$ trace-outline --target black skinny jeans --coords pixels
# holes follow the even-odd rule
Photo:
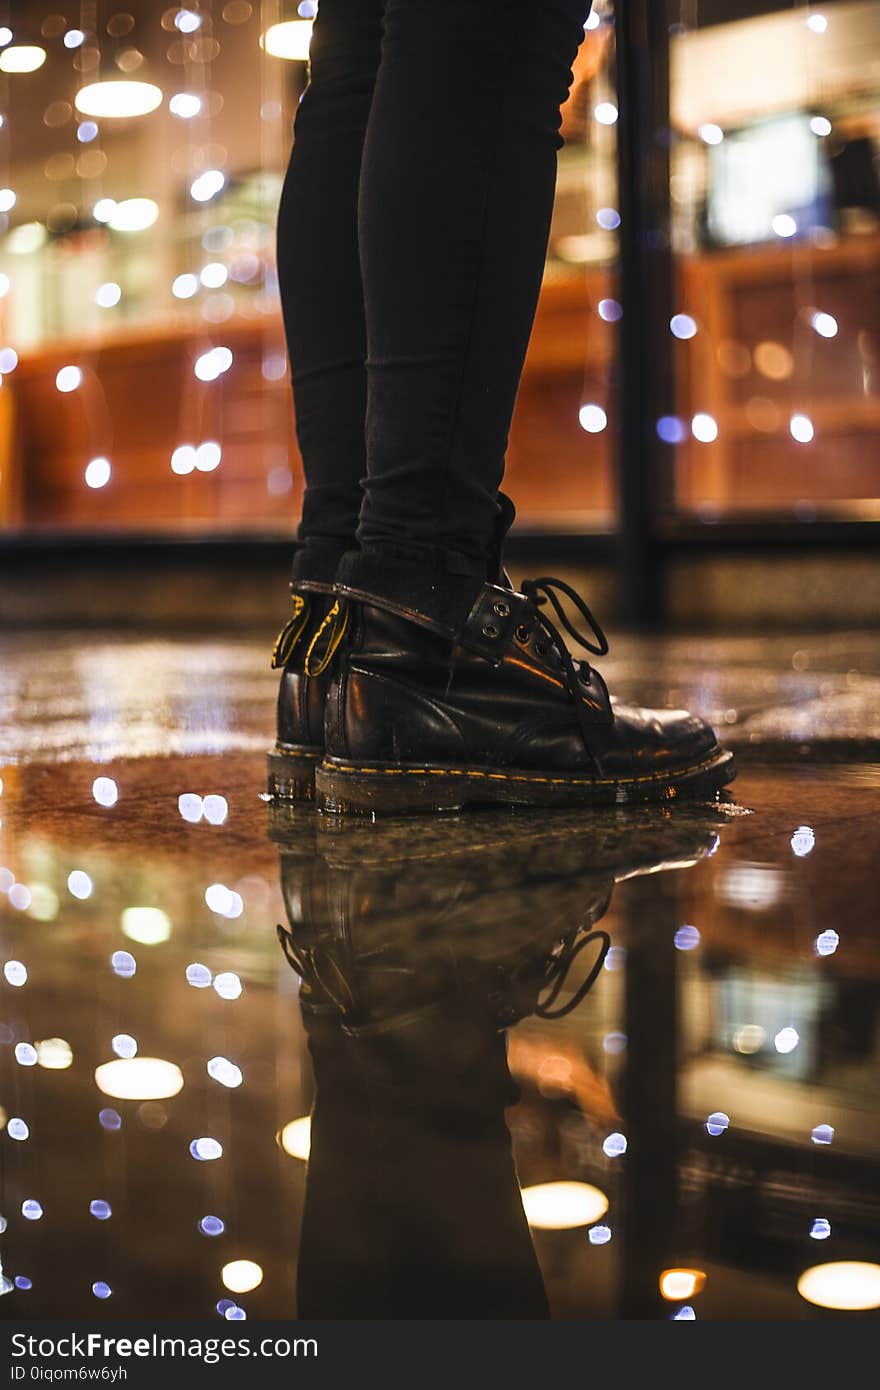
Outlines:
[[[452,568],[480,569],[491,541],[511,417],[540,289],[554,193],[561,107],[572,80],[571,65],[582,37],[590,0],[321,0],[312,40],[309,84],[301,101],[278,217],[278,271],[306,486],[299,540],[384,548],[406,558],[443,557]]]

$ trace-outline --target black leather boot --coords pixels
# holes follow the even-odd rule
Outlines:
[[[342,546],[328,542],[299,547],[295,555],[290,589],[294,611],[277,637],[272,656],[272,668],[282,670],[277,706],[277,741],[267,757],[268,791],[273,797],[285,800],[313,800],[315,770],[324,752],[323,731],[325,693],[329,680],[327,666],[332,653],[324,650],[321,640],[338,612],[332,586],[335,572],[343,550]]]
[[[313,800],[315,771],[324,751],[324,701],[330,678],[329,666],[344,629],[344,616],[334,604],[333,581],[346,546],[329,540],[297,545],[290,588],[295,609],[276,639],[272,659],[272,669],[283,669],[277,704],[277,742],[268,756],[268,792],[273,798],[284,801]],[[498,492],[499,511],[487,561],[486,577],[506,587],[512,587],[503,567],[503,543],[516,515],[514,505],[504,493]]]
[[[609,805],[688,798],[712,799],[735,775],[733,754],[722,749],[708,723],[686,712],[646,710],[613,702],[599,673],[571,655],[547,605],[567,634],[587,652],[605,655],[608,642],[586,605],[565,583],[549,578],[526,581],[521,593],[467,574],[446,573],[377,553],[359,552],[343,557],[334,588],[341,602],[327,644],[345,632],[326,700],[324,759],[316,775],[316,797],[323,810],[365,812],[451,810],[474,802],[546,806]],[[558,594],[563,593],[590,627],[586,636],[570,625]]]

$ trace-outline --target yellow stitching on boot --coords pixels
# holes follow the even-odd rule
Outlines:
[[[294,610],[292,616],[284,625],[276,638],[272,652],[271,669],[278,669],[285,665],[301,637],[307,623],[309,612],[309,604],[302,595],[293,594]]]
[[[341,608],[338,598],[329,610],[310,643],[304,662],[304,672],[311,677],[319,676],[325,671],[333,657],[346,630],[349,614],[348,604]],[[326,652],[316,664],[312,665],[312,658],[320,639],[328,626],[335,624],[338,619],[338,626],[332,631]]]
[[[422,768],[383,768],[354,764],[345,765],[333,763],[323,766],[321,770],[326,774],[335,773],[340,775],[419,776],[431,775],[450,777],[467,777],[490,780],[502,780],[535,784],[544,784],[574,786],[603,786],[628,785],[656,781],[673,781],[712,766],[717,760],[717,755],[672,773],[658,772],[637,777],[601,779],[595,778],[556,778],[518,773],[490,773],[486,771],[470,769]]]

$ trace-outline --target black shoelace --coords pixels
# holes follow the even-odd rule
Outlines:
[[[569,943],[557,954],[548,958],[542,992],[548,991],[534,1010],[535,1015],[549,1022],[564,1017],[577,1008],[594,984],[604,965],[611,943],[610,935],[605,930],[593,930]],[[566,1003],[557,1008],[553,1008],[575,961],[583,949],[595,940],[601,943],[597,957],[588,974]]]
[[[594,655],[603,656],[609,652],[608,640],[596,618],[580,595],[567,583],[555,577],[544,576],[539,578],[526,580],[521,584],[521,591],[534,605],[537,622],[550,639],[551,649],[557,660],[570,696],[574,704],[585,745],[589,753],[589,724],[583,708],[580,685],[590,683],[594,668],[584,659],[575,662],[559,629],[543,608],[549,601],[562,628],[580,647]],[[568,620],[556,591],[568,597],[588,625],[595,641],[576,629]]]

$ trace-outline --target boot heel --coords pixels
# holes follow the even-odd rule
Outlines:
[[[315,772],[322,755],[322,750],[299,749],[289,752],[277,747],[267,754],[267,791],[273,799],[284,801],[313,801],[315,797]]]

